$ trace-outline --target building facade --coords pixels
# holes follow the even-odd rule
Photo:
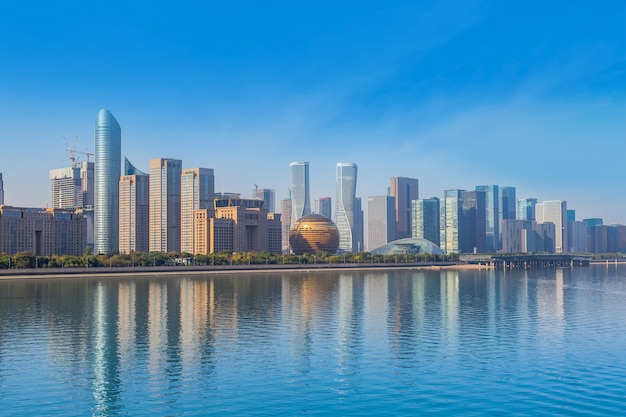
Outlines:
[[[51,182],[51,204],[52,208],[92,208],[94,204],[94,162],[81,162],[72,167],[53,169],[49,171],[49,178]]]
[[[500,205],[500,190],[498,185],[482,185],[476,186],[476,190],[485,192],[486,202],[486,213],[485,217],[486,221],[486,250],[489,252],[494,253],[501,248],[500,237],[501,212]]]
[[[535,211],[535,207],[537,203],[537,198],[525,198],[517,200],[517,211],[516,220],[536,220]]]
[[[252,192],[252,198],[255,199],[265,200],[265,205],[269,213],[275,213],[275,189],[254,188]]]
[[[396,233],[396,239],[401,239],[411,237],[412,233],[412,201],[419,199],[419,179],[403,177],[392,177],[390,180],[390,195],[395,197]]]
[[[367,217],[367,228],[368,232],[367,245],[367,250],[372,250],[395,240],[396,232],[395,197],[391,196],[373,196],[368,198]]]
[[[567,238],[567,205],[566,201],[558,200],[554,200],[550,201],[545,201],[536,205],[536,223],[541,224],[549,222],[555,224],[555,253],[564,253],[568,251]]]
[[[247,252],[257,252],[268,251],[270,246],[268,228],[268,212],[262,200],[246,199],[215,199],[215,219],[224,219],[232,222],[232,234],[226,237],[230,241],[232,238],[232,252],[244,253]],[[219,235],[214,232],[212,238],[214,242],[213,247],[218,248],[225,247],[219,240]],[[280,220],[273,217],[271,221],[277,221],[280,229]],[[275,226],[271,228],[275,231]],[[271,245],[274,246],[275,242]]]
[[[291,223],[293,224],[300,218],[311,213],[309,186],[309,166],[308,162],[293,162],[289,164],[290,176],[290,192],[292,203],[292,208]]]
[[[440,200],[434,196],[434,198],[413,200],[412,205],[412,237],[416,238],[425,239],[439,246],[440,240]]]
[[[0,205],[4,205],[4,194],[3,181],[3,177],[1,172],[0,175]]]
[[[290,254],[289,235],[292,223],[291,224],[292,212],[292,202],[291,198],[286,198],[281,201],[281,215],[282,223],[281,230],[282,252],[284,254]]]
[[[342,252],[352,253],[358,251],[358,232],[356,229],[355,208],[357,173],[357,165],[354,163],[338,163],[336,169],[336,186],[335,223],[339,231],[340,240],[339,251]]]
[[[119,181],[121,173],[121,128],[114,116],[107,109],[101,109],[97,116],[95,124],[95,134],[94,199],[94,251],[98,254],[112,253],[118,249],[119,227]]]
[[[86,248],[86,236],[85,217],[69,209],[58,209],[50,208],[46,209],[0,206],[0,253],[6,253],[10,255],[21,252],[29,252],[37,256],[66,255],[81,256]]]
[[[149,161],[149,180],[150,184],[149,195],[149,250],[157,252],[180,252],[181,234],[181,183],[182,161],[174,159],[156,158]]]
[[[184,168],[181,174],[181,223],[180,234],[181,238],[180,247],[181,252],[185,252],[191,254],[198,253],[194,245],[194,213],[196,210],[207,209],[211,211],[210,215],[212,217],[214,193],[214,173],[213,169],[205,168]]]
[[[136,174],[134,175],[124,175],[120,177],[119,188],[120,203],[119,226],[119,252],[127,254],[133,252],[147,252],[149,248],[149,176]]]
[[[320,197],[320,198],[316,200],[316,210],[317,214],[319,214],[330,219],[332,218],[332,201],[331,197]]]

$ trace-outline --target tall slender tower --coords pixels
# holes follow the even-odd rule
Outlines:
[[[498,185],[482,185],[474,187],[476,190],[485,192],[486,200],[486,218],[486,251],[493,253],[500,249],[500,227],[502,219],[501,217],[500,202],[500,189]]]
[[[4,197],[3,182],[2,173],[0,173],[0,205],[4,205]]]
[[[159,252],[180,252],[181,234],[181,181],[182,161],[174,159],[155,158],[150,160],[149,171],[150,188],[149,193],[149,222],[150,226],[149,235],[149,250]]]
[[[213,169],[205,168],[186,168],[182,170],[181,179],[181,242],[180,251],[192,254],[199,253],[194,246],[194,210],[209,209],[209,213],[213,213],[214,209],[213,205],[214,195],[214,173]]]
[[[311,214],[309,191],[309,166],[308,162],[293,162],[289,164],[290,172],[290,187],[292,203],[292,208],[291,223],[294,224],[297,220],[306,215]]]
[[[411,237],[412,233],[412,218],[411,214],[412,208],[412,201],[419,199],[418,183],[418,179],[403,177],[392,177],[390,180],[390,195],[395,197],[395,202],[396,234],[395,239],[399,239]]]
[[[96,254],[102,253],[104,254],[112,252],[118,249],[119,235],[119,182],[121,171],[121,129],[115,117],[106,109],[101,109],[98,113],[95,124],[95,164],[94,171],[95,183],[94,214],[94,250]]]
[[[357,165],[354,163],[338,163],[336,169],[336,193],[335,216],[335,223],[338,227],[340,238],[339,251],[352,253],[358,251],[358,234],[356,229],[355,206],[356,191],[357,171]]]

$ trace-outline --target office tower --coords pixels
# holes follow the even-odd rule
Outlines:
[[[462,221],[462,200],[461,196],[462,190],[445,190],[444,197],[441,202],[440,211],[440,247],[444,253],[448,254],[455,253],[460,253],[460,248],[459,231]]]
[[[412,234],[411,220],[412,214],[412,201],[419,199],[418,184],[418,179],[402,177],[392,177],[390,181],[390,195],[395,197],[396,223],[396,239],[409,238]]]
[[[360,197],[356,197],[354,206],[355,220],[355,241],[356,251],[360,252],[364,250],[365,243],[364,236],[364,213],[362,209],[362,201]]]
[[[588,253],[588,226],[586,222],[572,220],[567,222],[567,232],[568,252],[573,253]],[[568,216],[570,212],[574,210],[568,210]]]
[[[281,213],[282,225],[281,230],[282,252],[284,254],[290,254],[289,235],[292,223],[291,224],[292,206],[292,202],[291,198],[286,198],[281,201]]]
[[[4,205],[4,197],[3,180],[2,173],[0,173],[0,205]]]
[[[584,222],[589,226],[587,227],[592,227],[599,226],[603,224],[603,219],[599,218],[589,218],[587,219],[583,219],[583,223]]]
[[[182,161],[174,159],[155,158],[150,160],[149,171],[150,182],[149,231],[149,250],[159,252],[180,252],[181,234],[180,226],[181,216],[181,183]]]
[[[126,158],[125,168],[125,175],[120,176],[119,189],[119,194],[120,198],[119,205],[119,252],[127,254],[133,252],[148,252],[149,246],[149,176],[134,168],[128,169],[130,164]]]
[[[52,169],[49,172],[49,177],[51,184],[51,208],[73,208],[77,206],[79,195],[79,185],[80,181],[79,174],[79,169],[72,167]]]
[[[536,205],[536,223],[541,224],[549,222],[555,224],[555,238],[554,245],[556,253],[564,253],[568,251],[567,242],[567,201],[556,200],[552,201],[545,201]]]
[[[316,200],[316,211],[317,213],[330,219],[332,218],[331,197],[320,197],[320,198]]]
[[[434,196],[434,198],[413,200],[412,205],[412,237],[428,240],[439,246],[440,242],[440,200]]]
[[[395,240],[395,227],[396,223],[395,208],[395,197],[389,196],[374,196],[368,197],[367,218],[367,228],[368,232],[367,249],[370,251]]]
[[[252,198],[255,199],[264,200],[266,208],[270,214],[275,212],[275,189],[266,189],[255,187],[252,193]]]
[[[538,224],[532,220],[521,220],[505,219],[502,223],[502,253],[535,253],[539,252],[554,253],[555,228],[553,223],[548,223]]]
[[[506,219],[516,219],[516,205],[517,201],[516,196],[516,187],[508,187],[500,187],[499,192],[500,196],[499,213],[499,223]],[[501,231],[500,233],[500,241],[501,239]]]
[[[358,233],[355,227],[355,207],[357,172],[357,165],[354,163],[338,163],[336,167],[336,192],[335,215],[335,223],[339,231],[340,238],[339,251],[351,253],[358,251],[357,243]]]
[[[214,173],[213,169],[205,168],[184,168],[181,174],[181,221],[180,235],[181,237],[180,248],[181,252],[185,252],[191,254],[197,253],[194,247],[194,211],[202,209],[208,209],[212,215],[213,210],[214,188]]]
[[[215,199],[215,219],[226,219],[230,221],[232,225],[232,237],[228,236],[226,237],[232,241],[233,252],[257,252],[268,251],[269,247],[268,222],[268,212],[263,201],[251,199]],[[212,238],[215,242],[210,246],[217,247],[224,245],[216,240],[220,237],[214,234]]]
[[[516,220],[536,220],[535,211],[535,207],[537,203],[537,198],[524,198],[517,200],[517,213]]]
[[[121,171],[121,129],[117,121],[107,109],[101,109],[97,116],[95,124],[95,150],[94,183],[95,187],[94,208],[94,253],[110,253],[118,249],[119,227],[119,182]]]
[[[567,211],[567,220],[568,222],[572,222],[576,221],[576,217],[575,210],[569,209]]]
[[[79,208],[92,207],[94,203],[94,162],[83,162],[76,164],[72,167],[53,169],[49,171],[49,178],[51,182],[51,206],[54,208]]]
[[[486,251],[486,193],[482,191],[461,191],[462,218],[459,225],[459,231],[460,251],[463,253],[485,253]]]
[[[293,224],[300,218],[311,213],[309,190],[309,166],[308,162],[293,162],[289,164],[290,172],[290,193],[292,201],[292,208],[291,223]]]
[[[475,188],[478,191],[482,191],[486,193],[486,251],[493,253],[500,249],[500,224],[502,219],[500,217],[500,191],[498,185],[482,185]]]
[[[277,213],[273,213],[268,212],[267,215],[268,245],[267,249],[270,253],[277,254],[282,253],[282,229],[281,214]]]

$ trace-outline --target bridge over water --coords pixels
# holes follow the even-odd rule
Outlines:
[[[519,255],[485,255],[461,257],[461,259],[473,264],[483,265],[498,268],[535,268],[558,267],[588,266],[592,258],[573,254],[521,254]]]

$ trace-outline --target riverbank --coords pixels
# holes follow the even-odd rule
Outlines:
[[[83,267],[69,268],[39,268],[0,270],[0,280],[21,279],[55,278],[121,276],[174,275],[228,274],[251,273],[302,272],[335,271],[348,270],[375,270],[392,269],[396,270],[403,269],[411,270],[416,269],[489,269],[489,267],[474,264],[447,262],[422,262],[418,263],[383,263],[319,264],[291,264],[279,265],[275,264],[239,265],[177,266],[166,266],[146,267],[142,266],[130,267],[107,267],[87,268]]]

